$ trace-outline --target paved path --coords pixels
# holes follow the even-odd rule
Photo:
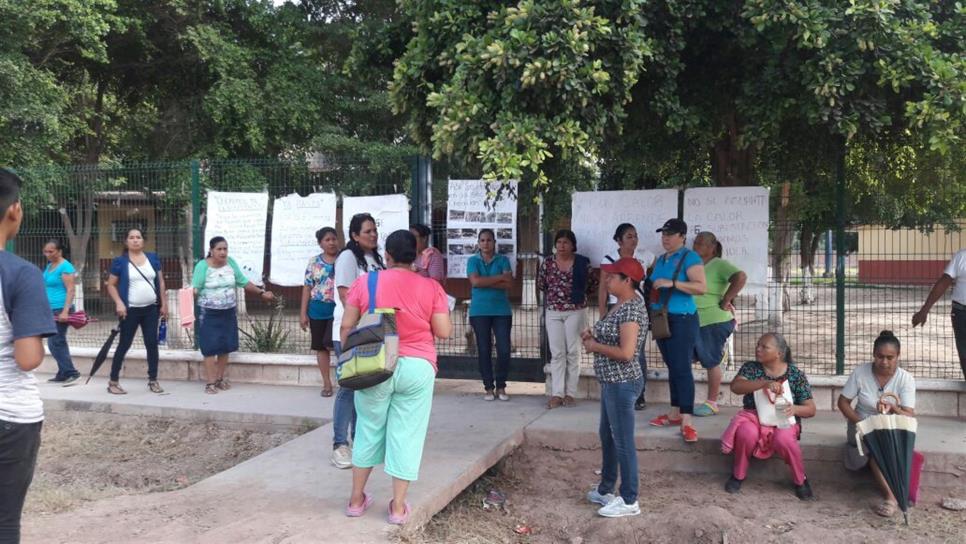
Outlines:
[[[41,389],[49,410],[71,409],[192,418],[247,425],[323,423],[320,427],[274,449],[187,488],[173,492],[118,497],[89,503],[69,513],[25,519],[24,543],[115,543],[119,542],[206,543],[288,542],[386,542],[394,529],[384,522],[392,483],[380,468],[373,472],[368,490],[377,501],[363,518],[348,519],[342,513],[350,486],[351,470],[337,470],[329,464],[332,399],[320,398],[317,388],[240,384],[227,393],[206,396],[200,383],[165,382],[170,395],[154,395],[129,382],[129,396],[108,396],[102,385],[61,388],[45,384]],[[545,411],[541,385],[517,386],[531,394],[517,394],[510,403],[480,401],[475,382],[439,382],[419,481],[412,485],[413,523],[424,523],[503,456],[524,441],[556,449],[597,448],[598,402],[582,401],[577,407]],[[732,412],[695,420],[702,440],[696,445],[685,445],[675,430],[647,427],[647,419],[665,408],[656,405],[640,415],[637,422],[638,446],[647,470],[677,470],[728,473],[730,458],[718,453],[718,439]],[[920,418],[919,448],[927,454],[928,483],[966,487],[966,425],[955,419]],[[844,476],[841,462],[844,422],[837,413],[823,413],[807,422],[802,444],[810,477],[829,482]],[[763,478],[787,478],[781,461],[768,462],[758,469]]]

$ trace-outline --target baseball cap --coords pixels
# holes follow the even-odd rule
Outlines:
[[[639,282],[643,280],[645,273],[643,267],[637,259],[630,257],[623,257],[614,262],[601,265],[601,270],[608,273],[613,274],[619,273],[624,275],[635,281]]]
[[[688,228],[686,222],[680,219],[672,218],[666,221],[661,228],[660,228],[655,231],[669,234],[687,234],[687,230]]]

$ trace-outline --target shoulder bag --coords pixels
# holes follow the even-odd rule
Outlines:
[[[655,340],[665,339],[671,337],[671,333],[668,315],[669,314],[668,307],[672,291],[675,287],[669,287],[666,292],[666,296],[662,295],[661,308],[657,309],[649,309],[649,316],[652,335]],[[674,282],[678,277],[688,252],[686,249],[675,269],[672,279]],[[666,260],[666,256],[661,257]]]
[[[395,309],[376,309],[376,296],[378,280],[378,271],[372,271],[368,277],[368,312],[362,315],[356,327],[348,334],[340,355],[336,371],[339,386],[352,390],[359,390],[369,388],[385,381],[392,377],[399,357],[399,339],[396,326]]]

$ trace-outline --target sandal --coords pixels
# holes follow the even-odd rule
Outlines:
[[[112,394],[119,395],[123,395],[128,393],[119,385],[119,382],[113,381],[109,381],[108,388],[107,386],[107,391]]]
[[[648,422],[651,426],[666,427],[664,426],[680,425],[683,419],[683,418],[676,419],[672,419],[669,415],[663,414],[652,419]]]
[[[226,391],[231,389],[232,387],[230,383],[227,379],[224,378],[216,380],[215,385],[219,390]]]
[[[148,386],[149,390],[153,393],[159,394],[164,393],[164,391],[157,381],[149,381]]]
[[[217,394],[219,391],[216,383],[208,383],[205,387],[205,393],[208,394]]]
[[[872,509],[878,515],[884,517],[892,517],[896,514],[898,507],[897,503],[886,500]]]
[[[405,524],[409,519],[411,511],[410,503],[404,501],[404,512],[400,515],[393,514],[392,505],[393,501],[390,500],[387,519],[390,524],[399,525]]]
[[[553,409],[562,406],[563,402],[563,398],[556,396],[552,396],[549,400],[547,404],[547,409]]]

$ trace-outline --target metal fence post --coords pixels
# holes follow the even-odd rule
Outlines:
[[[845,281],[846,251],[845,228],[845,198],[846,194],[845,177],[846,142],[844,137],[840,136],[838,155],[836,159],[836,232],[835,236],[837,256],[836,273],[836,375],[843,375],[845,371]]]
[[[412,223],[419,223],[431,226],[432,222],[431,184],[432,174],[431,158],[419,155],[411,158],[411,212],[410,217]]]
[[[202,239],[201,241],[202,233],[200,223],[201,204],[200,173],[200,161],[196,159],[191,161],[191,176],[192,216],[192,254],[194,259],[200,259],[203,252]]]

